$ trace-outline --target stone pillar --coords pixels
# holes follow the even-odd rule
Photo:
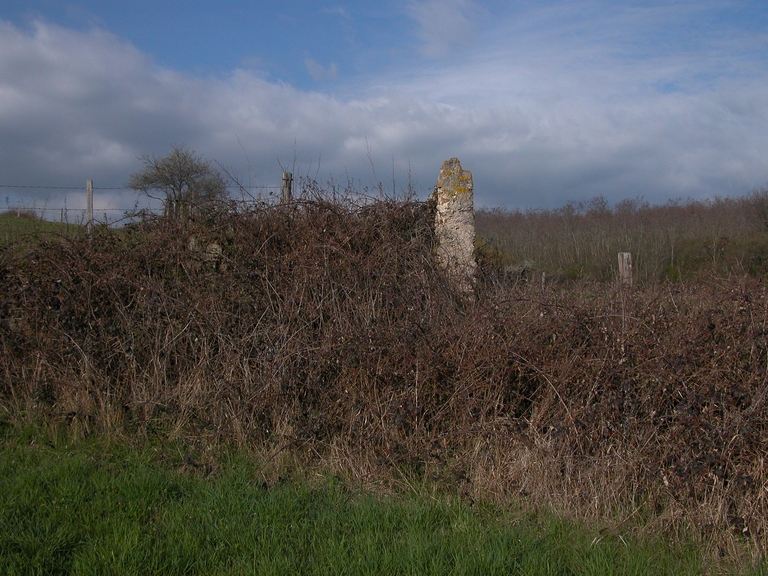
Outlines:
[[[438,241],[437,252],[438,260],[457,284],[463,292],[472,292],[476,267],[474,252],[475,229],[473,199],[473,183],[471,171],[462,169],[457,157],[443,162],[433,196],[436,205],[435,232]]]

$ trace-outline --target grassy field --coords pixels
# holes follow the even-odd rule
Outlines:
[[[39,219],[30,211],[0,212],[0,243],[17,242],[23,242],[25,238],[35,240],[49,235],[68,236],[83,228],[75,224],[65,224],[58,222],[53,222]]]
[[[132,446],[102,439],[74,442],[35,432],[6,429],[0,453],[0,571],[4,574],[267,574],[513,574],[517,575],[610,574],[701,574],[701,558],[692,545],[678,544],[672,547],[662,540],[638,540],[620,533],[605,534],[547,515],[469,502],[436,493],[425,486],[377,496],[332,476],[289,479],[270,485],[260,476],[259,461],[242,453],[222,455],[214,467],[197,461],[179,443]]]

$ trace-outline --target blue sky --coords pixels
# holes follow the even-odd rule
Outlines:
[[[471,0],[188,2],[5,1],[0,6],[0,185],[80,186],[89,177],[100,187],[120,187],[141,165],[141,153],[165,154],[173,144],[184,144],[234,170],[249,185],[273,185],[279,182],[281,166],[326,181],[392,188],[405,189],[409,178],[423,197],[434,184],[441,162],[455,155],[474,175],[478,205],[529,208],[552,207],[601,195],[613,201],[641,196],[650,202],[743,194],[768,184],[768,5],[763,1],[676,0],[656,1],[547,0],[511,2]],[[9,201],[60,203],[61,191],[4,188]],[[104,191],[96,199],[103,207],[132,205],[130,192]]]

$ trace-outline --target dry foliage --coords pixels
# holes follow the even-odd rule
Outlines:
[[[664,205],[651,205],[641,199],[626,199],[611,208],[602,196],[585,203],[572,202],[561,208],[552,210],[509,211],[500,209],[482,210],[476,214],[480,253],[509,275],[541,273],[558,280],[613,280],[617,273],[617,252],[632,252],[636,279],[644,283],[655,283],[662,280],[690,280],[701,274],[733,275],[745,273],[763,275],[768,271],[768,187],[743,197],[700,200],[671,201]]]
[[[604,524],[608,531],[654,530],[689,531],[710,541],[714,554],[757,553],[768,546],[766,446],[768,439],[768,287],[761,277],[733,276],[689,283],[660,283],[629,291],[610,283],[502,283],[480,277],[473,300],[454,292],[435,264],[428,205],[401,200],[359,204],[349,198],[316,195],[313,199],[225,214],[203,228],[162,219],[118,231],[100,230],[92,239],[48,240],[20,251],[7,246],[0,254],[0,402],[8,420],[45,417],[66,422],[75,430],[189,436],[201,443],[235,442],[269,454],[332,468],[370,484],[416,479],[452,488],[468,498],[524,501]]]

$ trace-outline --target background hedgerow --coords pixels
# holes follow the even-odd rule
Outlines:
[[[11,422],[42,417],[69,425],[73,431],[191,437],[200,446],[232,442],[271,455],[277,475],[282,458],[325,467],[368,483],[432,481],[471,499],[521,499],[530,504],[605,523],[607,531],[646,529],[689,532],[709,541],[714,555],[758,554],[768,546],[767,474],[764,461],[768,430],[768,287],[761,275],[711,275],[696,282],[648,283],[634,290],[592,281],[546,284],[515,279],[503,283],[495,273],[480,274],[473,299],[454,292],[434,260],[429,204],[405,201],[358,202],[355,197],[317,192],[310,198],[285,205],[217,212],[204,223],[157,219],[116,231],[98,230],[92,237],[48,238],[19,249],[8,243],[0,253],[0,358],[2,411]]]
[[[528,275],[537,272],[557,280],[613,280],[617,273],[617,252],[632,253],[636,280],[644,282],[693,279],[698,275],[764,274],[768,265],[768,187],[743,197],[708,200],[679,200],[653,206],[641,199],[625,199],[612,208],[602,196],[586,202],[572,202],[555,210],[509,211],[501,209],[477,211],[478,247],[481,255],[497,269],[513,276]]]

